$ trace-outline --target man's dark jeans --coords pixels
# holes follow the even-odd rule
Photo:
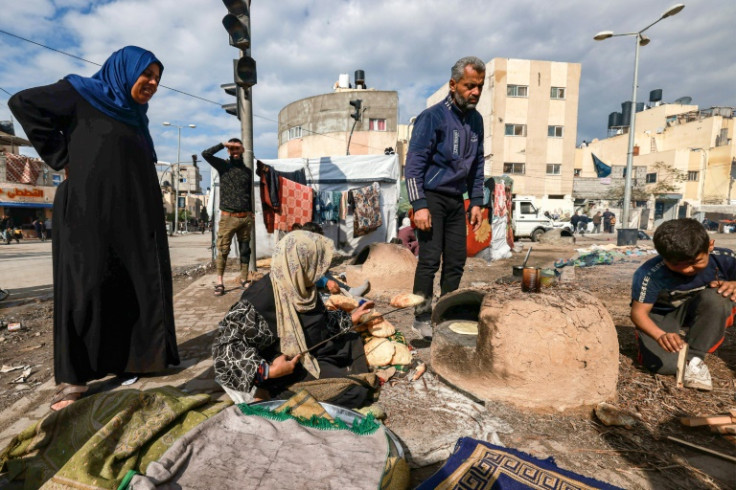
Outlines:
[[[425,191],[429,211],[431,215],[431,229],[427,231],[416,229],[416,234],[419,245],[419,252],[413,290],[414,294],[425,296],[425,302],[415,308],[415,316],[425,318],[431,313],[432,307],[433,288],[435,275],[442,262],[442,268],[440,282],[442,296],[457,289],[463,273],[467,254],[466,241],[466,222],[463,196],[451,196],[430,191]]]

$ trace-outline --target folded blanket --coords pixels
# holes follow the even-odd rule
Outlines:
[[[230,402],[213,403],[207,394],[189,395],[173,387],[163,387],[144,391],[128,390],[104,393],[82,398],[63,410],[49,414],[46,418],[30,426],[12,440],[0,455],[0,471],[7,470],[9,480],[22,481],[25,489],[46,488],[117,488],[129,470],[145,471],[149,462],[158,459],[176,439],[228,406]]]

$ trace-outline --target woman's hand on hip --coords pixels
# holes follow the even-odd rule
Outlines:
[[[300,354],[292,358],[287,357],[284,353],[273,360],[269,367],[268,379],[282,377],[293,373],[301,357]]]

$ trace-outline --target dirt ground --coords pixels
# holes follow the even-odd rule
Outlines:
[[[715,355],[709,355],[706,361],[713,377],[714,389],[711,393],[675,389],[673,377],[654,375],[644,371],[636,365],[636,344],[632,325],[628,317],[631,276],[638,266],[653,255],[632,255],[611,265],[575,268],[573,287],[590,292],[602,301],[615,321],[620,346],[618,396],[612,403],[641,415],[641,422],[631,429],[604,426],[589,409],[563,414],[522,411],[498,402],[488,402],[485,407],[513,427],[513,432],[502,435],[503,444],[542,458],[552,456],[560,467],[627,488],[650,488],[661,489],[736,488],[736,464],[687,449],[667,439],[670,435],[736,458],[736,445],[702,427],[683,427],[677,419],[682,416],[720,414],[736,407],[736,328],[729,329],[724,343]],[[0,329],[0,364],[9,366],[34,365],[32,376],[22,383],[11,382],[21,375],[19,371],[0,374],[0,410],[6,410],[26,392],[53,377],[52,338],[52,304],[49,300],[17,306],[3,306],[0,310],[0,319],[5,323],[22,321],[23,327],[18,333]],[[510,278],[512,266],[521,264],[529,246],[534,246],[528,262],[531,266],[551,267],[555,260],[575,257],[575,249],[597,244],[616,243],[613,234],[578,239],[577,244],[554,245],[524,242],[524,250],[510,258],[489,263],[477,258],[469,258],[461,288]],[[429,361],[428,343],[419,339],[411,329],[412,314],[403,311],[391,316],[390,321],[404,333],[420,359]],[[175,294],[191,283],[192,279],[212,271],[200,266],[174,271]],[[416,484],[429,476],[439,465],[412,471],[412,481]],[[719,234],[714,236],[717,245],[736,249],[736,238]],[[387,299],[379,295],[375,297],[379,310],[386,309]],[[641,247],[652,247],[651,241],[639,241]],[[202,298],[203,305],[211,298]]]

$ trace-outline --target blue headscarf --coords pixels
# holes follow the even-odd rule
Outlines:
[[[142,129],[151,149],[154,161],[157,160],[152,139],[148,127],[149,120],[146,115],[148,104],[139,104],[131,97],[131,89],[139,77],[151,63],[157,63],[163,74],[163,65],[151,52],[136,46],[127,46],[113,53],[104,63],[99,71],[90,77],[83,77],[73,74],[64,77],[82,97],[94,107],[103,113],[119,121]]]

